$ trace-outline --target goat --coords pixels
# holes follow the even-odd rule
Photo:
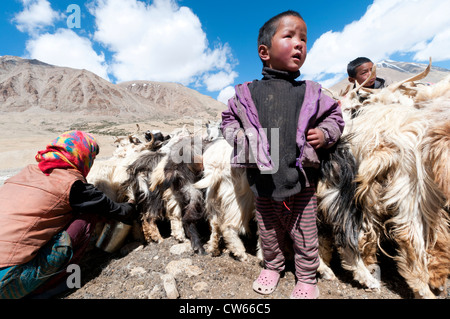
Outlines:
[[[153,191],[149,191],[148,183],[147,181],[151,178],[151,174],[153,170],[162,159],[164,158],[165,154],[157,151],[158,152],[147,152],[136,158],[136,160],[127,167],[128,179],[126,183],[133,194],[132,198],[136,205],[141,217],[142,229],[144,238],[147,242],[154,241],[161,242],[162,239],[155,221],[159,220],[164,214],[164,207],[162,199],[162,193],[157,190]]]
[[[202,246],[199,232],[197,227],[199,222],[204,218],[203,205],[203,195],[202,191],[192,186],[201,178],[202,172],[202,143],[196,143],[196,138],[191,136],[185,136],[176,143],[172,144],[170,150],[164,159],[160,164],[156,166],[152,174],[149,187],[150,191],[163,192],[163,199],[166,204],[166,210],[172,225],[173,230],[179,230],[176,236],[178,240],[183,240],[185,236],[189,238],[194,252],[204,254],[205,252]],[[184,232],[184,236],[177,222],[180,218]]]
[[[206,132],[206,136],[204,139],[205,141],[209,141],[210,142],[218,138],[223,137],[220,127],[221,125],[221,120],[217,121],[209,121],[206,123],[206,127],[207,131]]]
[[[175,130],[169,135],[170,139],[166,137],[161,138],[163,141],[161,146],[158,150],[139,154],[131,164],[127,168],[128,179],[126,183],[132,194],[132,197],[136,204],[141,215],[142,229],[144,236],[144,240],[147,242],[153,241],[162,242],[163,240],[156,223],[165,217],[166,211],[164,196],[164,192],[169,187],[159,188],[154,187],[150,189],[151,183],[154,178],[153,172],[159,165],[163,167],[167,162],[169,153],[172,145],[176,143],[185,136],[189,136],[189,131],[185,127]],[[176,239],[181,240],[185,239],[184,232],[180,234],[177,225],[172,224],[172,234]],[[162,173],[162,179],[164,179],[164,171],[158,170],[158,173]]]
[[[230,159],[232,148],[224,138],[217,138],[207,147],[203,154],[203,178],[193,186],[205,191],[205,205],[206,215],[209,221],[211,230],[211,235],[207,245],[207,252],[215,256],[220,254],[219,240],[223,236],[226,246],[237,259],[242,260],[247,260],[246,250],[239,236],[241,234],[249,234],[249,222],[255,215],[254,196],[248,184],[245,169],[239,168],[232,168],[230,164]]]
[[[150,134],[145,135],[146,142],[135,133],[124,137],[117,137],[114,142],[117,146],[116,150],[113,152],[113,156],[106,160],[102,161],[95,161],[87,177],[87,181],[103,192],[107,196],[111,199],[117,202],[134,201],[134,197],[129,187],[128,176],[127,170],[129,165],[139,156],[143,153],[153,151],[161,146],[161,141],[156,140],[154,136]],[[133,233],[136,238],[140,237],[138,224],[133,226]],[[95,232],[99,235],[104,223],[97,223]]]
[[[362,210],[354,200],[357,185],[354,181],[358,171],[358,166],[356,160],[350,150],[350,136],[346,136],[341,138],[331,149],[323,153],[317,188],[318,204],[318,211],[317,220],[319,232],[319,249],[320,265],[318,271],[325,279],[332,280],[336,278],[333,272],[328,266],[332,257],[332,242],[339,249],[341,254],[344,254],[345,250],[350,250],[352,254],[359,255],[359,235],[362,229],[363,215]]]
[[[127,189],[123,187],[124,184],[128,178],[127,169],[132,162],[145,151],[150,151],[160,147],[160,141],[158,141],[151,135],[147,135],[148,140],[145,144],[142,140],[134,134],[128,135],[130,136],[117,138],[114,142],[117,146],[117,148],[113,153],[112,157],[103,161],[95,161],[94,164],[87,177],[87,181],[95,186],[106,194],[111,199],[115,201],[122,202],[126,201],[129,198],[130,194]]]
[[[393,97],[388,93],[403,87],[404,82],[371,94],[363,103],[353,95],[358,91],[351,91],[342,104],[344,114],[348,116],[345,134],[349,137],[348,151],[354,156],[356,167],[351,167],[349,173],[345,174],[334,168],[348,169],[334,157],[330,168],[335,169],[319,183],[318,194],[320,214],[325,222],[339,221],[338,229],[334,228],[334,235],[342,260],[343,267],[352,271],[356,280],[370,288],[379,288],[379,281],[370,274],[369,268],[376,267],[376,252],[382,235],[396,242],[398,246],[396,259],[399,271],[416,295],[426,298],[434,298],[429,286],[443,288],[450,270],[450,263],[448,217],[443,209],[444,205],[448,205],[448,197],[445,193],[448,186],[448,160],[442,157],[438,165],[429,165],[436,160],[439,151],[444,150],[448,153],[448,127],[445,122],[436,121],[436,114],[448,113],[448,108],[441,106],[446,101],[427,101],[428,106],[419,108],[414,100],[414,96],[420,96],[420,89],[406,90],[403,96],[397,92]],[[336,202],[341,184],[332,183],[335,178],[346,180],[353,194]],[[342,230],[352,229],[351,236],[342,236]],[[356,213],[360,208],[362,215]]]

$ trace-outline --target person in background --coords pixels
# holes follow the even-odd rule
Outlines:
[[[369,58],[363,57],[359,57],[348,63],[347,68],[348,78],[349,82],[354,83],[354,88],[357,84],[362,84],[370,75],[374,64]],[[373,78],[366,83],[363,87],[374,89],[379,89],[383,88],[387,86],[393,82],[388,79],[384,79],[382,78],[376,77],[376,70]]]

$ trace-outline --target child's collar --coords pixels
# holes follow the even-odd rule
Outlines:
[[[265,79],[280,78],[288,80],[294,80],[298,77],[300,76],[300,71],[293,72],[278,70],[267,67],[263,67],[262,73]]]

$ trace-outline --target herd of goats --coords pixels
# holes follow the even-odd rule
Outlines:
[[[430,72],[431,62],[428,68],[421,74],[378,90],[363,88],[364,83],[336,94],[324,88],[323,93],[330,95],[340,103],[346,125],[341,139],[324,158],[317,188],[320,253],[321,262],[318,272],[325,279],[335,279],[330,263],[333,249],[338,251],[343,268],[352,272],[354,279],[364,287],[376,290],[380,288],[380,271],[377,261],[377,251],[385,253],[380,242],[389,240],[395,247],[394,259],[398,270],[417,298],[435,298],[437,293],[444,291],[450,271],[450,76],[432,86],[419,82]],[[165,136],[160,132],[148,131],[141,136],[137,133],[117,140],[118,147],[111,158],[95,163],[87,179],[114,200],[135,202],[141,217],[135,224],[133,237],[147,242],[163,240],[157,222],[163,219],[170,221],[171,236],[180,241],[189,240],[195,253],[221,255],[221,238],[231,254],[238,260],[246,261],[247,255],[241,236],[250,232],[249,225],[255,215],[254,198],[243,169],[229,166],[232,148],[220,134],[220,123],[207,124],[207,134],[192,134],[185,126]],[[212,235],[204,246],[199,231],[199,223],[207,221]]]

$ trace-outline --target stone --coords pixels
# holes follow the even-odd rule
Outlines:
[[[165,269],[166,273],[170,274],[175,277],[180,274],[185,272],[188,267],[192,265],[192,260],[187,258],[183,258],[185,259],[174,260],[168,263]]]
[[[179,293],[177,289],[175,278],[170,274],[165,274],[161,276],[161,278],[163,282],[163,286],[166,293],[168,299],[176,299],[179,297]]]
[[[183,243],[174,245],[170,248],[170,253],[172,254],[179,255],[183,253],[192,251],[192,248],[190,243],[188,241],[187,243]]]

